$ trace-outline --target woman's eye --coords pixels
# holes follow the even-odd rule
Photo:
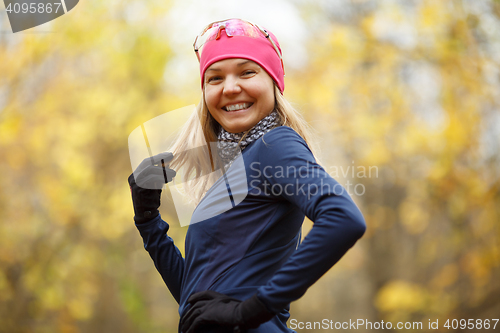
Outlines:
[[[208,83],[212,82],[216,80],[220,80],[221,78],[217,76],[216,77],[212,77],[207,80]]]
[[[250,75],[255,73],[256,72],[252,70],[248,70],[244,72],[243,71],[243,75]]]

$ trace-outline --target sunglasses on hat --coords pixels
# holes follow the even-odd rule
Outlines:
[[[239,36],[254,38],[258,38],[262,36],[269,40],[279,57],[284,71],[284,66],[281,52],[268,32],[263,28],[251,22],[240,19],[228,19],[226,20],[218,21],[208,24],[203,30],[195,39],[193,46],[199,62],[203,47],[206,43],[212,40],[216,40],[220,38],[223,28],[228,37]]]

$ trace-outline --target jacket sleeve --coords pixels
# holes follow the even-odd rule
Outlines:
[[[313,227],[294,253],[266,284],[257,290],[257,296],[267,305],[269,309],[277,313],[291,302],[299,298],[351,248],[360,237],[364,234],[366,227],[363,216],[345,189],[326,172],[323,167],[317,164],[305,141],[291,128],[283,126],[268,133],[263,137],[266,144],[260,155],[261,181],[267,182],[272,193],[277,193],[300,208],[310,220],[314,222]]]
[[[136,224],[136,226],[142,236],[145,248],[154,262],[155,266],[175,299],[179,304],[180,300],[181,288],[185,262],[179,250],[175,245],[171,237],[167,236],[169,226],[166,222],[162,220],[160,215],[148,222],[141,224]]]

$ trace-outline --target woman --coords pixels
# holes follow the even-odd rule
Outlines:
[[[286,327],[290,302],[296,300],[343,256],[365,232],[363,216],[347,193],[317,162],[310,147],[311,142],[306,123],[284,98],[284,72],[278,40],[265,30],[247,21],[232,19],[211,23],[195,40],[195,51],[198,55],[203,93],[196,113],[186,125],[170,153],[160,154],[144,161],[134,173],[139,183],[156,182],[158,188],[173,177],[176,169],[183,166],[196,175],[207,175],[188,182],[187,192],[198,204],[187,232],[184,258],[166,234],[169,227],[158,214],[161,190],[142,188],[135,183],[134,174],[129,177],[134,205],[136,225],[157,268],[180,307],[181,322],[178,329],[184,333],[201,332],[294,332]],[[245,193],[241,200],[232,200],[238,193],[227,188],[228,181],[235,173],[244,175]],[[217,142],[217,146],[206,146],[208,154],[190,154],[182,153],[204,142]],[[306,215],[315,225],[301,244],[301,226]],[[229,193],[232,205],[229,209],[215,209]],[[224,176],[213,180],[216,169],[222,169]],[[192,131],[200,120],[201,131]],[[237,160],[242,168],[236,173]],[[217,214],[206,214],[212,208]]]

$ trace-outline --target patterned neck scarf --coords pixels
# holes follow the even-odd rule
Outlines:
[[[272,129],[280,125],[280,119],[275,109],[269,115],[265,117],[256,124],[242,140],[241,139],[245,132],[235,133],[230,133],[221,127],[221,130],[218,135],[218,141],[217,145],[220,156],[227,169],[239,153],[238,145],[242,152],[248,145],[261,137]]]

